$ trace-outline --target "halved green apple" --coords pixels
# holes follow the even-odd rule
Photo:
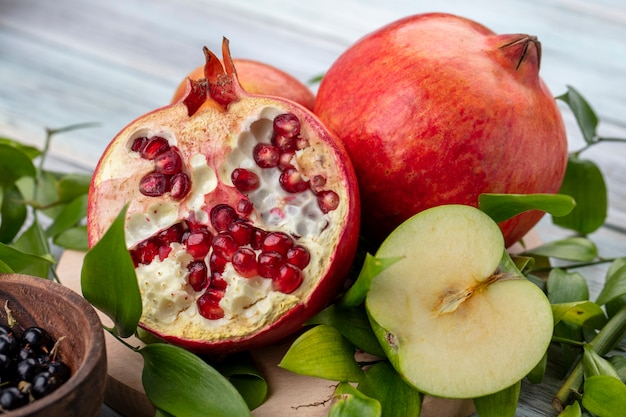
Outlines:
[[[502,233],[494,221],[478,209],[463,205],[446,205],[425,210],[408,219],[389,235],[375,255],[379,258],[402,256],[400,260],[375,277],[366,298],[366,307],[373,328],[391,363],[404,378],[419,391],[435,396],[453,398],[475,398],[500,391],[523,379],[543,357],[550,342],[553,330],[553,318],[549,301],[540,288],[524,277],[514,265],[505,249]]]

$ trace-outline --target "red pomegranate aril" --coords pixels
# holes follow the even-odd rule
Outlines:
[[[214,228],[219,232],[226,231],[231,223],[238,218],[238,216],[234,208],[226,204],[218,204],[212,209],[210,214],[211,222]]]
[[[322,175],[316,174],[311,177],[309,181],[311,190],[315,193],[319,193],[322,189],[326,184],[326,178]]]
[[[251,239],[252,231],[253,226],[249,223],[245,221],[241,220],[237,220],[232,222],[229,226],[228,231],[232,236],[236,243],[240,246],[244,246],[249,244]]]
[[[227,281],[226,281],[222,278],[221,273],[216,272],[212,272],[211,275],[211,279],[209,284],[209,288],[217,290],[225,291],[228,285]]]
[[[179,172],[171,177],[170,184],[171,189],[170,192],[172,199],[179,200],[183,198],[188,194],[191,189],[191,181],[188,175],[182,172]]]
[[[160,196],[164,194],[170,190],[170,181],[169,177],[161,173],[153,171],[147,174],[140,180],[139,187],[139,191],[144,195],[151,197],[156,197]]]
[[[248,248],[239,248],[233,255],[232,259],[232,263],[234,268],[237,273],[243,277],[248,278],[254,277],[258,275],[257,266],[256,253],[252,249]]]
[[[288,263],[286,263],[280,267],[277,277],[273,278],[272,283],[273,289],[277,291],[288,294],[294,292],[298,288],[299,288],[303,281],[302,272],[298,267]]]
[[[146,137],[139,137],[135,139],[131,145],[131,151],[137,152],[141,152],[142,150],[149,141],[150,140]]]
[[[298,268],[303,269],[309,264],[310,260],[310,254],[308,250],[304,246],[300,245],[295,245],[287,251],[286,258],[288,263],[298,267]]]
[[[262,249],[263,243],[266,237],[269,233],[269,232],[259,228],[253,227],[250,240],[250,245],[254,250],[258,250]]]
[[[300,121],[294,114],[290,113],[285,113],[275,117],[273,121],[273,129],[277,136],[282,136],[292,138],[296,137],[300,133],[301,127]]]
[[[198,260],[194,260],[188,264],[187,268],[189,272],[188,277],[188,281],[191,287],[196,291],[200,291],[206,287],[208,283],[208,270],[206,265],[204,261]]]
[[[242,168],[236,168],[231,174],[231,179],[235,187],[241,192],[247,192],[256,190],[260,184],[260,180],[257,174],[249,170]]]
[[[232,260],[233,255],[239,247],[231,235],[227,232],[219,232],[213,239],[213,249],[215,253],[223,258],[229,262]]]
[[[301,150],[307,148],[310,144],[307,138],[301,137],[303,136],[300,136],[296,137],[296,148],[297,150]]]
[[[155,171],[160,172],[167,175],[173,175],[179,173],[182,169],[182,160],[180,155],[176,149],[172,148],[158,155],[154,160]]]
[[[197,305],[200,315],[207,319],[211,320],[215,320],[220,319],[224,317],[224,311],[219,305],[220,300],[224,297],[224,292],[225,291],[211,288],[208,288],[205,293],[200,296],[197,301]]]
[[[279,253],[274,251],[268,252],[262,252],[258,255],[257,262],[257,270],[259,275],[263,277],[272,279],[278,276],[280,268],[285,262],[284,256]]]
[[[321,191],[317,196],[318,205],[321,211],[326,214],[330,211],[334,210],[338,207],[339,203],[339,196],[335,192],[330,190]]]
[[[282,153],[281,153],[278,165],[278,169],[282,171],[287,170],[285,169],[289,168],[293,167],[292,162],[293,159],[295,155],[295,151],[291,150],[292,151],[286,151]]]
[[[286,168],[281,174],[279,178],[279,182],[282,188],[286,191],[290,193],[297,193],[305,191],[309,188],[309,182],[305,180],[299,171],[295,167],[291,166]]]
[[[168,142],[165,138],[159,136],[155,136],[150,138],[148,142],[141,150],[140,154],[143,159],[154,160],[156,157],[170,149],[170,146]]]
[[[249,199],[245,198],[242,198],[238,203],[236,208],[236,212],[243,217],[247,217],[251,214],[253,207],[253,206]]]
[[[212,242],[213,238],[212,234],[207,230],[203,230],[199,229],[201,230],[192,231],[188,236],[185,241],[186,245],[186,249],[189,254],[195,259],[200,259],[205,257],[208,253],[211,247]]]
[[[253,151],[253,158],[258,166],[262,168],[272,168],[277,166],[279,162],[281,153],[279,147],[270,144],[262,143],[258,143],[255,147]]]
[[[226,264],[229,262],[220,255],[214,251],[210,254],[209,261],[209,267],[212,273],[218,273],[220,274],[224,272]]]
[[[158,249],[158,256],[161,261],[163,261],[168,257],[172,250],[171,246],[167,245],[160,245]]]
[[[159,247],[159,243],[156,239],[150,238],[145,240],[138,243],[135,247],[133,251],[133,258],[137,260],[137,263],[149,265],[158,254]]]
[[[279,253],[282,255],[286,255],[288,251],[294,244],[293,238],[286,233],[282,232],[270,232],[263,241],[262,248],[263,251],[266,252],[274,251]]]
[[[274,135],[271,140],[272,144],[279,148],[282,151],[296,151],[296,138],[294,137],[279,135]]]
[[[183,237],[185,230],[185,228],[182,223],[176,223],[168,228],[161,231],[156,235],[162,244],[163,245],[169,245],[175,242],[179,243],[182,242]]]

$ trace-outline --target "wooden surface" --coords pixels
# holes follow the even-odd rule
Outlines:
[[[181,79],[202,61],[202,45],[218,51],[222,36],[229,37],[234,57],[257,59],[273,64],[304,81],[323,73],[339,54],[358,38],[388,22],[409,14],[431,11],[446,11],[470,17],[501,33],[526,33],[537,35],[543,45],[542,76],[555,96],[566,91],[566,85],[572,85],[588,98],[601,118],[600,133],[605,136],[626,137],[626,3],[621,0],[507,0],[496,2],[489,0],[443,0],[436,3],[401,0],[326,0],[306,1],[252,0],[107,0],[0,0],[0,135],[42,146],[45,128],[55,128],[83,122],[98,122],[97,127],[69,132],[55,138],[50,165],[64,169],[91,171],[110,139],[128,122],[146,112],[167,103]],[[607,178],[610,202],[608,225],[592,235],[603,257],[626,256],[626,144],[608,143],[596,146],[583,155],[599,164]],[[543,386],[525,386],[517,416],[556,416],[550,405],[551,392]],[[595,267],[581,272],[588,276],[592,298],[600,291],[606,267]],[[546,241],[570,234],[553,226],[546,218],[535,230]],[[572,116],[564,109],[571,149],[579,149],[583,143]],[[113,412],[104,408],[102,416],[114,416]],[[556,384],[558,374],[550,374]]]

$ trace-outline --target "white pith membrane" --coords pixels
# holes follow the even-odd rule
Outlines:
[[[502,390],[522,379],[541,359],[550,342],[553,328],[550,304],[543,292],[533,283],[517,275],[498,272],[504,249],[503,238],[497,224],[476,209],[465,206],[448,206],[426,210],[396,229],[380,247],[376,257],[405,257],[374,278],[365,303],[378,338],[394,366],[407,381],[421,392],[440,397],[457,398],[474,398]]]
[[[283,191],[277,183],[280,172],[277,168],[259,168],[252,157],[252,150],[258,142],[270,143],[273,118],[293,110],[277,106],[275,101],[255,98],[255,110],[250,110],[244,100],[231,103],[227,113],[235,115],[243,108],[249,116],[244,121],[234,119],[221,123],[215,132],[210,132],[211,125],[200,117],[187,118],[181,105],[180,122],[174,121],[168,127],[156,116],[142,118],[141,123],[129,128],[124,146],[111,150],[107,163],[102,165],[98,173],[98,182],[104,193],[115,193],[114,184],[103,185],[109,179],[118,177],[120,191],[138,187],[138,178],[152,170],[152,161],[144,161],[129,148],[136,137],[157,135],[166,138],[171,146],[177,146],[183,157],[184,171],[190,175],[192,186],[190,193],[180,201],[176,201],[167,194],[157,197],[146,197],[133,190],[126,223],[126,242],[129,249],[144,240],[192,215],[197,222],[207,225],[215,236],[209,217],[210,209],[219,202],[235,206],[243,195],[232,185],[231,174],[235,168],[246,168],[260,177],[260,188],[246,194],[254,208],[248,218],[254,226],[269,231],[283,231],[294,237],[296,244],[307,247],[311,260],[303,270],[303,282],[294,292],[287,294],[272,289],[272,280],[259,276],[251,278],[240,277],[229,262],[221,276],[228,284],[219,305],[224,311],[224,318],[208,320],[199,314],[196,301],[206,290],[196,291],[189,285],[187,264],[193,259],[183,244],[173,243],[169,255],[162,260],[157,256],[148,265],[138,264],[136,271],[143,302],[142,326],[157,333],[190,340],[213,341],[249,336],[269,325],[295,306],[308,298],[326,272],[341,235],[341,226],[348,210],[347,199],[340,197],[338,208],[325,213],[320,210],[316,196],[311,190],[293,194]],[[309,146],[297,152],[291,163],[305,176],[320,174],[327,179],[324,190],[333,190],[340,196],[346,195],[336,154],[316,136],[317,132],[311,130],[301,114],[297,114],[302,123],[301,136],[309,139]],[[205,154],[212,151],[197,144],[202,138],[192,139],[199,132],[222,138],[213,140],[232,148],[221,161],[217,155],[217,169],[211,166]],[[227,188],[225,201],[205,199],[205,195],[224,192]],[[208,266],[212,249],[204,259]],[[217,117],[229,118],[225,113]],[[183,122],[187,128],[181,129]]]

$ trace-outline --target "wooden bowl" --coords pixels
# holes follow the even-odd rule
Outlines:
[[[7,324],[7,315],[4,308],[6,301],[13,316],[22,328],[37,325],[48,331],[54,340],[66,336],[59,346],[59,357],[71,368],[72,376],[54,392],[27,405],[1,415],[9,417],[53,417],[57,416],[70,417],[94,417],[99,415],[103,404],[107,371],[106,350],[102,325],[94,309],[83,297],[60,284],[49,280],[20,274],[2,274],[0,278],[0,324]]]

